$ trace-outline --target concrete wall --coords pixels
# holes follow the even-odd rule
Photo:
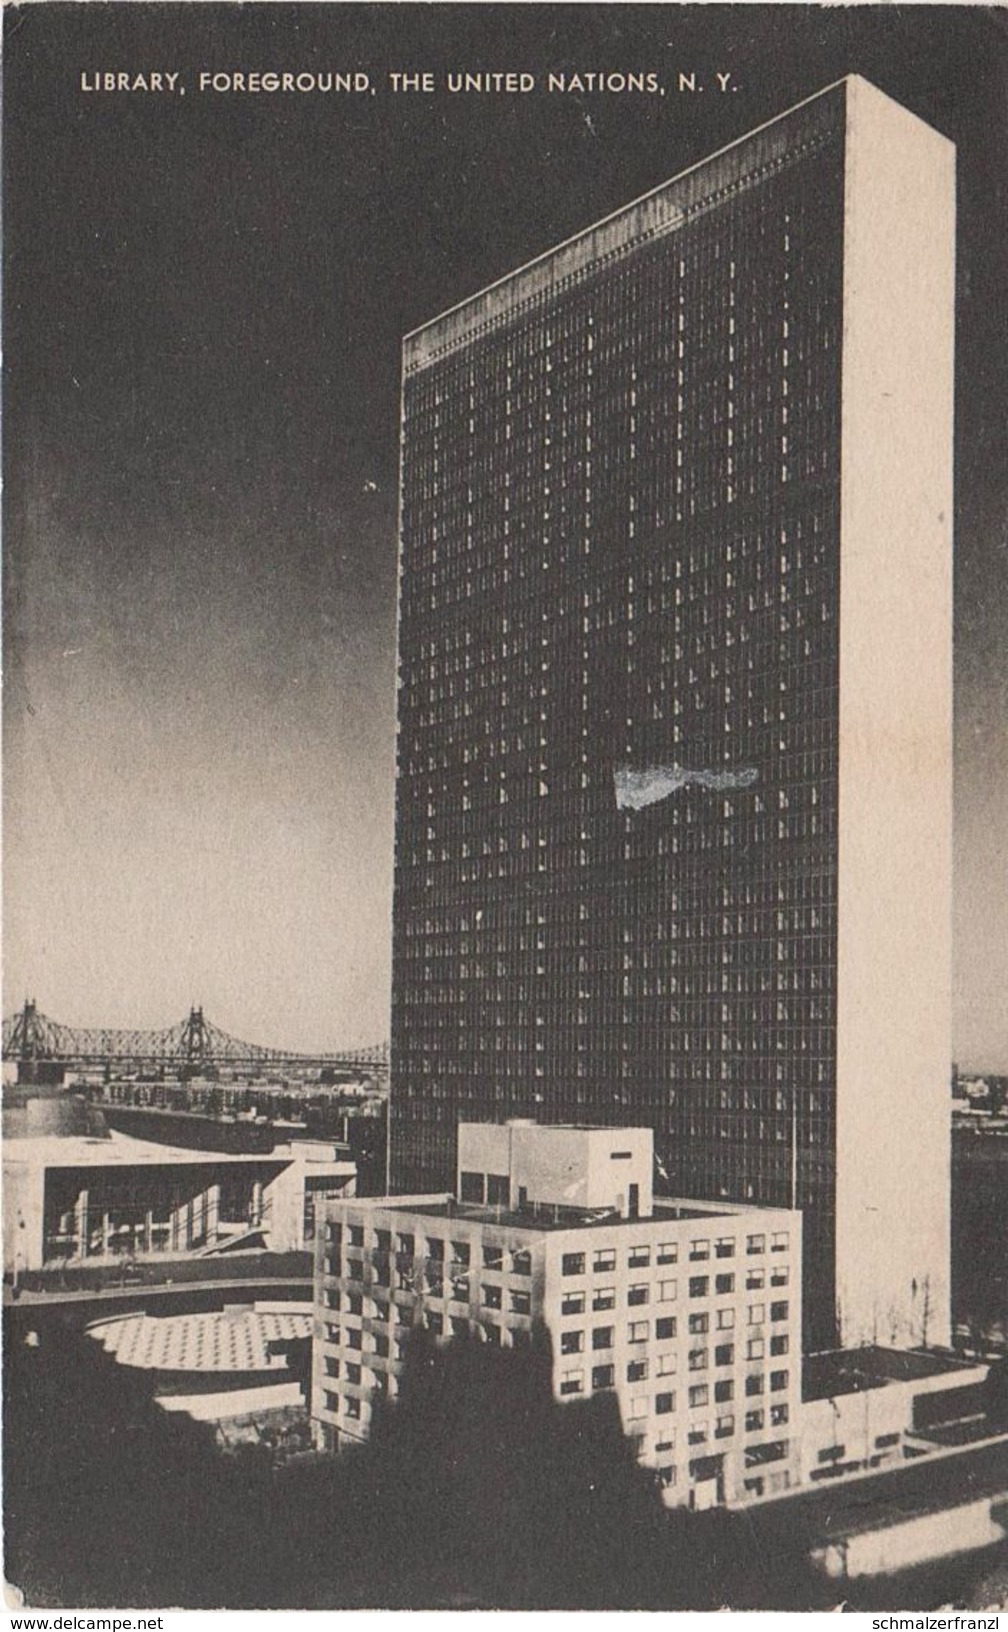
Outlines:
[[[914,1390],[912,1384],[895,1383],[809,1402],[802,1407],[800,1435],[803,1483],[828,1482],[827,1468],[854,1464],[865,1468],[873,1458],[880,1457],[887,1461],[902,1459],[901,1446],[904,1433],[912,1427]],[[893,1446],[879,1446],[877,1440],[898,1435]],[[828,1454],[841,1448],[843,1452],[834,1457]]]
[[[12,1157],[3,1163],[3,1270],[5,1275],[41,1267],[43,1262],[44,1175],[40,1168],[28,1162],[21,1162]]]
[[[506,1124],[460,1123],[458,1129],[458,1148],[456,1194],[459,1190],[458,1174],[465,1171],[487,1174],[507,1175],[510,1171],[510,1129]]]
[[[529,1127],[516,1124],[512,1126],[512,1189],[525,1188],[530,1202],[595,1209],[613,1207],[625,1212],[630,1185],[638,1185],[638,1208],[641,1213],[651,1213],[652,1130],[648,1129],[589,1129],[570,1127]]]
[[[629,1201],[630,1185],[637,1185],[639,1217],[651,1215],[653,1204],[653,1133],[651,1129],[625,1128],[593,1131],[589,1141],[589,1205],[612,1204],[625,1213]]]
[[[842,1345],[946,1343],[949,1335],[951,788],[952,481],[954,292],[954,149],[949,142],[862,80],[848,80],[841,488],[836,1222],[838,1315]]]
[[[308,1159],[302,1159],[298,1145],[293,1145],[291,1162],[264,1190],[264,1212],[269,1224],[270,1249],[274,1251],[300,1250],[305,1246],[304,1229],[306,1179],[323,1177],[331,1179],[333,1190],[349,1197],[355,1195],[356,1171],[354,1164],[343,1161],[312,1159],[312,1147],[307,1147]],[[320,1197],[317,1206],[320,1220],[324,1210],[324,1203]]]
[[[1008,1521],[1003,1504],[996,1498],[986,1496],[954,1508],[913,1516],[852,1535],[843,1540],[815,1549],[810,1556],[814,1564],[832,1579],[839,1580],[892,1574],[915,1566],[997,1545],[1008,1537]]]

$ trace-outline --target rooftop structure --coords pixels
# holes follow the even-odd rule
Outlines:
[[[448,1190],[456,1173],[458,1122],[513,1119],[651,1127],[664,1189],[804,1212],[805,1346],[947,1342],[949,1325],[950,826],[954,149],[942,136],[856,76],[831,87],[409,335],[404,342],[390,1187],[395,1192]]]

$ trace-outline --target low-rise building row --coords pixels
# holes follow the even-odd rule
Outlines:
[[[553,1398],[566,1404],[611,1395],[640,1466],[651,1471],[668,1506],[744,1505],[842,1476],[889,1467],[932,1449],[924,1433],[945,1413],[954,1416],[985,1375],[985,1367],[962,1368],[948,1355],[869,1348],[813,1358],[804,1397],[801,1344],[802,1218],[800,1211],[653,1196],[651,1130],[511,1124],[460,1124],[457,1192],[329,1202],[317,1235],[311,1413],[317,1446],[334,1450],[366,1439],[380,1402],[395,1398],[418,1329],[439,1345],[464,1336],[502,1349],[544,1340],[549,1346]]]

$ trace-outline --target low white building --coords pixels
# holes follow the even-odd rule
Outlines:
[[[325,1143],[297,1142],[265,1154],[231,1154],[173,1147],[114,1133],[107,1137],[44,1137],[5,1140],[3,1152],[4,1273],[10,1275],[58,1264],[213,1252],[256,1241],[274,1251],[299,1250],[313,1243],[317,1208],[336,1196],[355,1193],[356,1166]]]
[[[946,1351],[894,1350],[876,1346],[822,1353],[805,1357],[803,1372],[803,1402],[801,1424],[801,1483],[811,1485],[888,1469],[930,1453],[940,1447],[942,1427],[967,1420],[979,1421],[983,1407],[982,1390],[989,1370],[985,1363],[965,1363]]]
[[[567,1402],[611,1391],[641,1464],[654,1471],[667,1503],[703,1507],[758,1499],[790,1489],[796,1479],[801,1357],[801,1216],[799,1212],[687,1200],[653,1200],[651,1130],[512,1124],[459,1126],[458,1193],[348,1201],[328,1205],[316,1247],[312,1412],[318,1443],[332,1448],[367,1436],[375,1395],[395,1395],[411,1330],[422,1324],[440,1341],[466,1331],[502,1347],[544,1330],[552,1341],[554,1397]]]

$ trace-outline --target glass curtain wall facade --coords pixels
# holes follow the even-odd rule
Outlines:
[[[659,1186],[672,1192],[805,1209],[806,1343],[834,1340],[840,440],[846,101],[842,85],[812,100],[406,339],[404,350],[390,1185],[398,1193],[451,1186],[457,1121],[514,1118],[653,1126]]]

